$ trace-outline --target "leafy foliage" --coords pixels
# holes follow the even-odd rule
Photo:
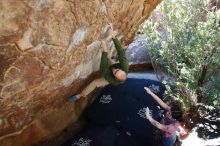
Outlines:
[[[164,0],[156,12],[142,25],[141,31],[147,34],[148,43],[153,63],[155,68],[158,73],[164,72],[173,79],[173,82],[177,90],[174,94],[170,88],[169,93],[174,100],[177,100],[183,103],[184,107],[189,108],[198,103],[201,103],[215,107],[219,112],[220,106],[220,10],[217,10],[216,7],[212,6],[209,0]]]
[[[220,18],[220,11],[214,12],[208,10],[209,0],[188,0],[184,1],[180,0],[176,0],[169,3],[164,2],[160,8],[162,12],[159,16],[163,18],[161,22],[154,22],[152,19],[144,24],[142,30],[148,35],[148,42],[153,62],[160,70],[166,72],[174,79],[176,84],[184,90],[190,92],[191,96],[197,96],[196,100],[199,100],[198,96],[202,96],[202,101],[206,101],[207,97],[210,104],[218,106],[220,102],[216,97],[219,97],[220,91],[218,86],[220,73],[217,76],[215,73],[220,67],[220,28],[219,24]],[[210,86],[212,90],[209,89]]]

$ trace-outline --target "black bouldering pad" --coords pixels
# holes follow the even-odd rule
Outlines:
[[[159,106],[156,102],[144,89],[145,86],[151,88],[152,91],[160,97],[162,97],[165,90],[165,87],[159,82],[153,80],[139,79],[127,79],[122,85],[116,86],[108,85],[101,91],[92,104],[86,111],[85,115],[89,122],[88,128],[83,131],[77,135],[67,142],[62,146],[71,146],[69,145],[78,146],[84,146],[83,144],[89,143],[89,146],[125,146],[141,146],[152,145],[153,134],[156,128],[150,124],[145,115],[145,108],[149,107],[152,112],[153,117],[158,120],[160,117],[160,109],[157,107]]]

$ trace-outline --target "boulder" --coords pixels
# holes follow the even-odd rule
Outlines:
[[[134,39],[126,48],[126,54],[129,61],[130,69],[130,71],[146,71],[148,69],[153,69],[151,60],[148,47],[147,46],[147,38],[146,34],[138,34]]]
[[[106,30],[108,21],[112,23],[116,31],[121,35],[124,45],[131,41],[140,24],[148,17],[150,13],[160,2],[160,0],[128,0],[124,1],[120,0],[26,0],[1,0],[0,5],[0,103],[0,146],[27,146],[36,144],[42,141],[47,140],[55,136],[72,123],[76,121],[88,103],[86,99],[74,104],[70,102],[68,97],[73,94],[77,94],[86,85],[96,77],[99,66],[101,53],[100,44],[100,40]]]

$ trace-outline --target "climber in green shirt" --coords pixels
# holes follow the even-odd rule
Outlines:
[[[110,25],[108,31],[113,41],[118,54],[118,57],[119,63],[114,64],[110,64],[110,61],[107,56],[107,45],[105,41],[102,41],[102,49],[103,49],[100,66],[100,69],[103,75],[108,82],[113,85],[118,85],[127,79],[127,75],[129,67],[128,62],[125,51],[116,37],[115,37],[112,25]],[[89,94],[85,92],[87,91],[82,91],[82,93],[75,95],[70,96],[70,100],[73,102],[75,102],[81,98],[82,97],[84,97],[88,95]]]
[[[114,85],[118,85],[127,79],[127,74],[129,69],[128,60],[127,60],[125,51],[121,45],[119,41],[116,37],[113,30],[113,26],[111,25],[110,25],[108,30],[109,34],[111,37],[113,41],[118,54],[118,58],[119,62],[120,63],[110,64],[110,61],[107,56],[107,45],[105,41],[102,41],[102,54],[100,66],[100,70],[104,77],[110,84]]]

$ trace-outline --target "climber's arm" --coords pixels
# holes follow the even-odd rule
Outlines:
[[[100,65],[100,70],[103,75],[106,73],[109,68],[107,54],[107,52],[102,52],[101,60]]]
[[[109,30],[108,30],[111,37],[114,43],[116,50],[118,54],[118,58],[120,63],[120,68],[126,72],[127,73],[128,73],[129,67],[128,61],[126,57],[126,53],[124,49],[119,41],[115,35],[112,24],[109,25]]]
[[[120,64],[122,70],[123,70],[127,73],[128,73],[129,67],[128,61],[126,57],[126,53],[124,49],[121,45],[121,44],[117,38],[115,37],[111,38],[113,39],[114,44],[117,51]]]
[[[150,123],[159,129],[163,131],[166,131],[167,129],[166,125],[162,124],[157,121],[153,119],[149,111],[149,110],[148,106],[145,113],[147,119],[148,119]]]
[[[107,54],[106,52],[103,52],[102,55],[100,67],[100,70],[105,79],[111,84],[116,85],[120,84],[120,82],[116,80],[112,73],[110,72],[112,72],[108,65],[108,61]]]
[[[103,49],[101,60],[100,66],[100,70],[105,79],[110,83],[114,85],[116,85],[120,84],[120,82],[116,80],[112,73],[111,69],[109,67],[108,61],[109,62],[107,55],[107,49]],[[103,44],[103,48],[106,48],[106,46],[107,45]],[[101,42],[104,43],[106,42]]]
[[[150,94],[159,105],[163,108],[167,110],[170,110],[172,108],[169,106],[164,102],[155,94],[149,89],[150,88],[145,87],[144,88],[148,94]]]

